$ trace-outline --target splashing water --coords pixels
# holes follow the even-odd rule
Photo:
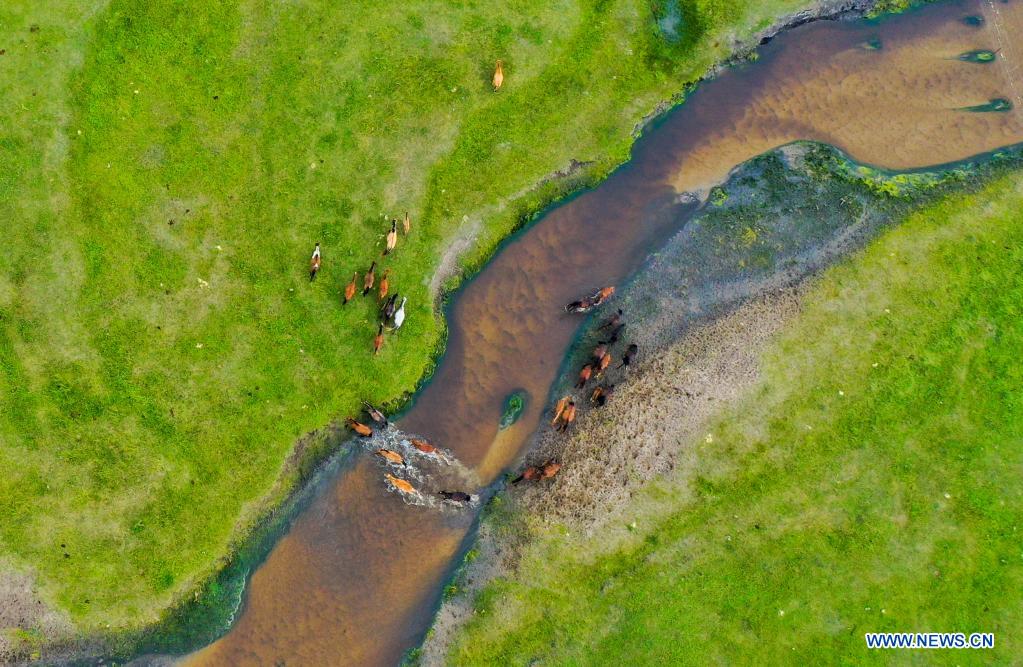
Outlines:
[[[477,473],[465,465],[450,451],[439,447],[433,452],[424,452],[411,445],[411,439],[417,436],[404,432],[392,424],[386,428],[375,431],[371,438],[359,439],[358,444],[369,454],[375,456],[377,451],[384,449],[396,452],[406,461],[404,465],[392,462],[380,457],[376,457],[381,468],[381,483],[386,485],[389,492],[397,494],[408,504],[439,509],[477,508],[481,500],[478,490],[482,483]],[[417,488],[416,493],[403,492],[386,482],[385,472],[412,483]],[[472,501],[465,503],[444,500],[440,498],[440,491],[464,491],[472,495]]]

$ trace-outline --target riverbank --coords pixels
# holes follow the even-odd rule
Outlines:
[[[51,267],[10,274],[2,286],[5,456],[18,472],[2,489],[20,520],[3,526],[11,571],[32,572],[14,588],[32,591],[28,604],[51,612],[11,619],[6,651],[28,658],[84,636],[98,638],[92,651],[128,652],[137,631],[220,584],[209,576],[227,565],[247,535],[337,443],[323,436],[300,463],[293,444],[366,398],[393,405],[422,379],[443,336],[426,276],[459,228],[475,229],[473,243],[458,260],[473,271],[507,232],[534,216],[546,203],[604,175],[625,159],[638,118],[729,54],[731,47],[801,1],[746,7],[741,3],[717,3],[714,17],[685,16],[699,30],[666,37],[649,29],[646,3],[615,12],[539,10],[515,41],[462,26],[456,41],[473,53],[507,49],[513,54],[508,89],[494,102],[472,56],[445,63],[427,54],[412,67],[373,58],[375,45],[289,39],[312,21],[347,36],[343,21],[322,7],[268,21],[224,4],[187,18],[129,2],[96,2],[80,17],[46,6],[12,18],[5,62],[12,65],[12,125],[24,133],[9,147],[24,176],[11,183],[10,219],[32,221],[4,247],[10,266]],[[380,209],[411,208],[416,231],[398,255],[395,270],[412,299],[408,326],[372,368],[357,325],[373,313],[363,304],[341,321],[334,306],[340,282],[377,252],[356,251],[380,233]],[[342,54],[378,64],[381,78],[338,87],[345,101],[323,91],[321,66]],[[308,290],[301,274],[311,237],[349,253],[328,250],[324,275]],[[400,13],[362,23],[385,29],[404,20],[424,35],[441,28]],[[398,109],[373,102],[398,88],[414,91],[415,108]],[[36,96],[39,62],[47,62],[57,95]],[[572,160],[590,165],[584,172],[531,187]],[[383,128],[373,145],[353,146],[354,128]],[[438,122],[429,109],[451,107],[453,94],[460,113]],[[120,256],[124,247],[138,248],[144,267]],[[61,245],[47,245],[55,220],[61,220]],[[618,56],[624,34],[631,41],[629,66]],[[499,28],[507,17],[499,9],[488,17]],[[410,155],[411,161],[375,160],[381,155]],[[318,119],[325,109],[335,112],[327,128]],[[342,198],[333,197],[337,182],[349,183]],[[826,12],[858,3],[823,3]],[[553,62],[543,44],[558,43]],[[604,119],[598,128],[581,121],[588,117]],[[241,126],[256,140],[238,141]],[[583,133],[565,135],[566,122]]]
[[[704,490],[699,480],[716,466],[735,469],[727,454],[716,452],[717,427],[740,407],[762,416],[764,363],[777,365],[775,350],[779,336],[792,341],[792,327],[804,327],[806,303],[820,302],[821,281],[804,279],[864,244],[872,235],[903,219],[942,219],[949,206],[943,196],[966,197],[990,180],[1018,169],[1018,156],[907,177],[861,170],[809,149],[815,165],[801,173],[832,183],[814,187],[853,189],[815,198],[793,174],[766,179],[759,159],[739,170],[717,195],[721,202],[733,201],[734,212],[712,211],[672,242],[663,257],[654,260],[623,296],[633,332],[641,331],[645,359],[628,378],[622,378],[608,407],[583,415],[575,433],[561,438],[548,429],[540,433],[526,462],[558,458],[566,465],[554,483],[501,493],[481,525],[480,536],[417,658],[424,664],[476,662],[486,655],[507,662],[530,642],[519,630],[545,634],[551,628],[537,629],[536,614],[549,615],[555,589],[574,599],[587,593],[575,591],[574,553],[586,562],[632,551],[644,537],[655,551],[661,542],[651,534],[663,517],[697,505]],[[779,232],[803,216],[823,219],[809,235],[808,247],[784,248],[780,262],[761,263],[741,286],[706,265],[696,270],[711,278],[701,283],[686,272],[700,254],[699,243],[720,248],[718,241],[698,228],[719,227],[720,238],[743,238],[719,224],[727,219],[764,222],[776,229],[756,229],[764,247],[778,247]],[[536,646],[536,658],[589,639],[564,629],[607,627],[603,621],[562,622],[556,644]],[[794,202],[811,202],[786,216],[760,209],[744,190],[764,191],[766,201],[776,197],[782,180],[791,184],[774,205],[785,211]],[[836,210],[810,211],[814,201],[839,203],[857,200],[854,214],[836,215]],[[757,257],[755,243],[724,258],[719,265],[736,275],[737,259]],[[781,150],[779,159],[803,161],[809,153],[804,145]],[[658,297],[665,284],[681,285],[685,299]],[[999,198],[1016,196],[1004,179],[991,204],[1006,210]],[[824,275],[824,285],[836,271],[847,270],[848,262]],[[593,341],[583,336],[579,351],[591,349]],[[569,578],[546,581],[554,570]],[[759,173],[758,183],[750,185],[750,177]],[[904,245],[910,232],[899,231]],[[929,273],[920,280],[941,280]]]
[[[721,409],[747,394],[760,379],[760,356],[768,342],[798,313],[801,291],[789,290],[757,298],[724,317],[697,327],[653,360],[638,364],[627,381],[618,384],[613,400],[603,410],[581,417],[575,431],[567,437],[544,431],[528,457],[535,462],[555,457],[565,465],[555,482],[534,488],[508,490],[495,497],[480,526],[478,537],[460,573],[452,584],[415,661],[424,666],[449,664],[449,655],[480,608],[480,593],[500,580],[513,577],[529,567],[521,562],[533,547],[536,533],[554,529],[568,538],[577,533],[587,536],[619,532],[608,527],[628,525],[634,496],[652,479],[694,469],[694,452],[674,445],[698,438]]]

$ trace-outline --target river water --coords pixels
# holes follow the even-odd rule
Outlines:
[[[941,4],[884,21],[818,22],[793,29],[760,48],[759,61],[731,69],[704,86],[637,141],[633,159],[598,187],[571,199],[507,242],[483,271],[456,294],[450,312],[448,348],[433,378],[397,426],[449,450],[462,464],[439,465],[417,457],[411,482],[427,491],[447,486],[473,491],[490,483],[512,464],[541,422],[551,385],[581,320],[565,314],[560,306],[599,286],[619,283],[684,222],[689,208],[680,193],[705,190],[723,179],[736,164],[797,138],[833,143],[859,161],[902,170],[949,162],[1023,141],[1022,107],[1014,70],[1023,55],[1023,1],[982,0]],[[415,506],[387,489],[384,463],[361,451],[324,487],[251,577],[242,611],[228,635],[185,659],[195,665],[394,665],[421,640],[475,520],[475,509],[456,509],[432,500]],[[521,418],[508,429],[497,429],[506,398],[516,390],[528,396]],[[973,114],[959,109],[1005,98],[1018,110]],[[957,55],[976,49],[998,50],[995,63],[962,62]],[[982,16],[980,26],[964,18]]]

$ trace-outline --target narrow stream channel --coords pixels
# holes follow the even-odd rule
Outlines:
[[[761,47],[759,61],[730,70],[700,89],[636,143],[633,160],[595,189],[569,200],[507,243],[482,272],[458,293],[450,310],[449,346],[437,372],[397,427],[450,450],[467,469],[458,476],[448,467],[447,477],[477,489],[490,483],[513,463],[541,422],[551,385],[581,320],[564,313],[560,306],[595,287],[619,283],[684,222],[688,210],[679,193],[704,190],[723,179],[734,166],[762,152],[800,138],[832,143],[860,161],[892,168],[910,168],[950,162],[1023,140],[1023,126],[1018,111],[974,113],[959,109],[1016,96],[1011,77],[1023,32],[1023,1],[977,0],[941,4],[882,22],[820,22],[799,27]],[[476,516],[472,510],[410,505],[386,487],[383,463],[360,451],[297,519],[250,581],[243,610],[230,634],[186,659],[196,665],[394,665],[421,640]],[[506,397],[519,390],[528,396],[522,417],[508,429],[497,430]],[[956,59],[961,52],[1002,49],[994,63],[971,63]],[[983,16],[982,23],[963,21],[967,16]],[[432,489],[439,483],[424,477],[423,484]]]

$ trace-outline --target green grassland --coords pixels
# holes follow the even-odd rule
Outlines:
[[[687,0],[677,5],[670,35],[656,27],[668,10],[645,0],[593,0],[360,3],[217,0],[198,2],[11,0],[0,5],[0,221],[0,470],[0,563],[35,575],[41,596],[84,632],[117,631],[152,622],[216,568],[249,524],[295,480],[281,474],[298,438],[357,408],[359,398],[395,406],[428,371],[444,335],[429,285],[445,251],[457,235],[475,230],[465,262],[475,267],[503,236],[553,198],[604,175],[626,157],[638,122],[728,54],[731,44],[807,1]],[[413,233],[388,260],[393,288],[409,296],[407,323],[375,360],[369,351],[376,311],[368,298],[341,309],[339,292],[352,273],[380,255],[387,217],[412,211]],[[307,257],[316,241],[323,242],[324,268],[314,284],[306,276]],[[506,61],[506,87],[495,95],[488,81],[496,58]],[[574,160],[592,164],[573,179],[543,180]]]
[[[768,349],[761,386],[719,417],[707,437],[686,445],[696,449],[696,468],[649,486],[624,512],[625,521],[635,520],[633,531],[612,527],[586,537],[567,536],[559,526],[531,526],[532,540],[516,571],[484,588],[477,601],[477,612],[451,651],[454,664],[683,664],[875,664],[902,663],[1011,664],[1022,654],[1017,630],[1023,623],[1023,561],[1019,533],[1023,518],[1023,371],[1018,358],[1023,345],[1023,174],[1003,176],[975,194],[948,196],[928,205],[854,257],[826,272],[810,291],[801,314]],[[871,631],[952,631],[997,633],[993,652],[867,652],[862,635]]]

